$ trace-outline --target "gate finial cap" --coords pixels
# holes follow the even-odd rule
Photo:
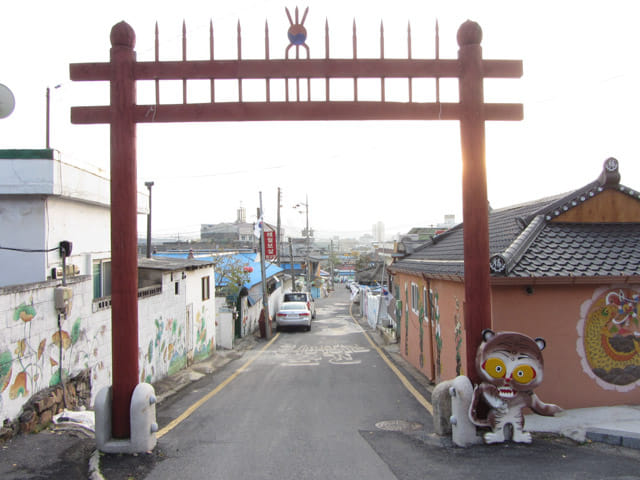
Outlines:
[[[121,21],[112,27],[111,31],[110,36],[111,43],[113,47],[117,46],[121,46],[133,48],[135,45],[135,33],[133,29],[129,24],[124,21]]]
[[[470,20],[468,20],[459,27],[457,34],[457,42],[460,47],[471,45],[479,45],[482,40],[482,29],[478,23]]]

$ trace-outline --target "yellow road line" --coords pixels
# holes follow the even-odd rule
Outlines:
[[[179,416],[157,432],[156,438],[160,438],[169,432],[188,417],[207,401],[218,393],[227,385],[231,382],[262,354],[266,349],[270,347],[273,342],[279,337],[280,333],[277,333],[254,357],[249,360],[224,381],[206,395],[189,407]]]
[[[423,395],[417,390],[394,364],[376,343],[369,336],[363,328],[362,332],[370,344],[374,348],[389,367],[396,375],[404,386],[429,413],[433,416],[433,407]],[[352,311],[353,302],[351,303],[349,312],[353,321],[358,325],[359,324],[354,317]]]

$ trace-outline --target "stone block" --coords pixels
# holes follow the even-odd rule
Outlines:
[[[53,417],[53,412],[50,410],[46,410],[48,411],[41,412],[39,420],[39,425],[43,427],[44,427],[48,426],[51,422]]]
[[[52,408],[56,402],[55,396],[51,395],[42,398],[38,400],[33,403],[35,410],[40,414],[45,411]]]
[[[20,415],[20,431],[23,433],[28,433],[34,431],[36,426],[38,422],[38,417],[33,410],[29,409]]]
[[[619,431],[612,430],[599,428],[590,428],[586,433],[586,438],[592,441],[597,442],[605,443],[618,446],[622,444],[622,438]]]
[[[627,448],[631,448],[640,450],[640,434],[636,433],[626,432],[622,439],[622,446]]]
[[[448,380],[437,384],[432,393],[433,417],[435,434],[443,436],[450,435],[452,431],[450,422],[451,412],[451,398],[449,392],[452,382],[452,380]]]

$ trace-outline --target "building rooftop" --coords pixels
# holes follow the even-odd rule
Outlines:
[[[487,261],[493,278],[516,278],[617,277],[640,276],[640,193],[621,184],[617,160],[608,158],[598,179],[571,192],[495,210],[489,211],[489,243],[490,257]],[[391,266],[394,271],[417,272],[438,276],[464,278],[463,224],[461,223],[434,238]]]

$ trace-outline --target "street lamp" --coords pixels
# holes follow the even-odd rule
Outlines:
[[[310,263],[309,254],[310,250],[309,243],[309,224],[308,213],[309,209],[308,200],[308,194],[305,198],[306,202],[304,203],[300,202],[293,207],[297,208],[301,206],[305,206],[306,220],[305,234],[306,238],[306,255],[305,259],[306,265],[306,277],[307,291],[311,292],[310,287]]]
[[[46,89],[46,149],[50,149],[50,89],[48,86]],[[53,86],[54,90],[59,88],[63,85],[60,84]]]
[[[145,185],[148,189],[149,193],[149,211],[147,217],[147,241],[146,254],[146,258],[151,258],[151,242],[152,244],[151,235],[151,226],[152,204],[152,188],[154,184],[153,180],[145,183]]]

